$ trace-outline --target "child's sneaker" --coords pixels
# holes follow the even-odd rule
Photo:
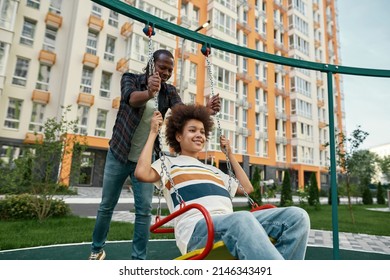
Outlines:
[[[104,260],[106,255],[104,250],[101,251],[96,253],[92,252],[91,253],[89,257],[89,260]]]

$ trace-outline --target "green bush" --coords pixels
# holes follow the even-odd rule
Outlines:
[[[369,205],[373,204],[373,198],[370,190],[368,186],[364,187],[362,194],[362,200],[364,205]]]
[[[43,198],[42,198],[27,194],[23,194],[19,195],[14,195],[6,196],[4,199],[0,200],[0,220],[6,220],[29,219],[38,219],[36,208],[37,203],[43,205],[41,204],[45,203]],[[71,211],[68,205],[62,200],[56,199],[52,199],[48,216],[59,217],[69,215]]]
[[[291,187],[290,174],[288,170],[285,170],[282,185],[281,198],[280,202],[280,206],[283,207],[289,206],[293,204],[292,192]]]
[[[310,178],[310,182],[308,188],[308,204],[312,206],[315,205],[319,204],[319,193],[317,181],[315,173],[312,173]]]
[[[377,186],[377,192],[376,196],[377,200],[377,204],[386,204],[385,193],[384,189],[383,188],[381,183],[379,182]]]

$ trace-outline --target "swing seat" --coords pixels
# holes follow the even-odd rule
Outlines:
[[[229,251],[226,247],[223,241],[219,241],[215,243],[214,244],[210,252],[204,259],[205,260],[235,260],[235,258],[231,255]],[[194,250],[184,255],[175,258],[175,260],[187,260],[192,258],[200,254],[201,254],[204,249],[205,248],[201,248],[201,249]]]
[[[187,205],[183,201],[180,205],[180,209],[172,213],[166,217],[160,220],[159,216],[156,218],[156,222],[150,228],[151,233],[173,233],[175,228],[169,227],[162,227],[163,225],[172,220],[176,217],[187,211],[191,209],[196,209],[200,211],[203,215],[205,219],[207,227],[207,233],[208,233],[206,245],[204,248],[194,250],[174,259],[177,260],[235,260],[226,247],[223,241],[219,241],[214,243],[214,227],[212,219],[209,213],[204,206],[196,203]],[[265,204],[251,209],[251,212],[265,209],[276,208],[276,206],[269,204]],[[276,241],[270,238],[271,241],[274,245]]]

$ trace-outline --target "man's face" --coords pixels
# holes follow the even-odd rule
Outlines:
[[[173,72],[174,66],[174,60],[170,57],[164,54],[161,54],[158,59],[158,60],[155,61],[155,71],[157,71],[158,72],[162,82],[167,82],[171,76]]]

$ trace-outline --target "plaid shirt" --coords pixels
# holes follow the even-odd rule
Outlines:
[[[137,75],[139,74],[125,73],[121,79],[121,97],[119,109],[113,130],[112,138],[109,143],[111,151],[117,160],[123,163],[128,162],[128,157],[131,147],[131,141],[135,132],[135,131],[139,124],[146,106],[136,108],[129,105],[130,95],[135,91],[142,91],[147,90],[146,74]],[[176,104],[183,104],[174,86],[164,83],[162,83],[160,91],[158,95],[158,109],[164,118],[169,108]],[[158,141],[156,141],[155,148],[158,147]]]

